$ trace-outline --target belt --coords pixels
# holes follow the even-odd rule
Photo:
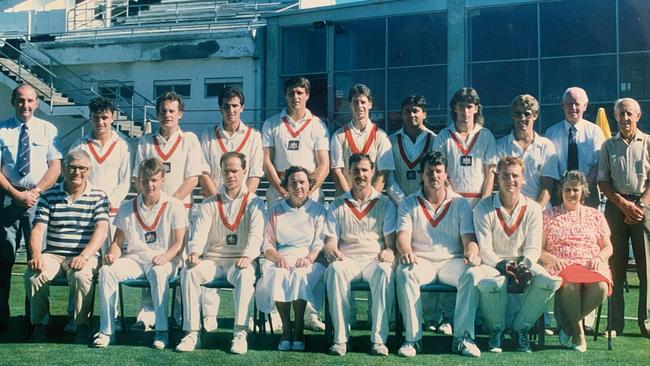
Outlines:
[[[26,191],[31,189],[32,188],[17,187],[19,186],[12,185],[13,188],[20,192]]]
[[[620,196],[627,200],[635,203],[639,203],[641,199],[642,195],[640,194],[625,194],[619,193]]]

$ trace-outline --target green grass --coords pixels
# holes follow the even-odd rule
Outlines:
[[[546,336],[546,345],[543,349],[535,348],[533,354],[523,354],[512,351],[512,342],[507,338],[504,354],[490,354],[485,351],[480,359],[470,359],[449,353],[452,338],[425,332],[423,352],[413,359],[404,359],[395,355],[400,342],[393,336],[389,337],[388,345],[391,351],[390,357],[380,358],[369,355],[368,327],[365,321],[361,321],[362,329],[353,331],[348,347],[348,354],[344,357],[327,356],[327,345],[321,333],[307,332],[306,340],[308,353],[280,352],[275,349],[280,336],[249,336],[249,353],[243,356],[235,356],[227,353],[230,347],[232,320],[232,297],[229,292],[223,292],[218,333],[203,336],[203,348],[188,354],[176,353],[169,349],[162,351],[150,349],[153,333],[127,332],[119,333],[115,344],[106,349],[96,349],[71,344],[72,337],[62,333],[66,320],[65,311],[68,288],[51,288],[51,309],[52,317],[48,331],[48,342],[39,344],[26,343],[28,328],[22,315],[24,294],[22,276],[14,276],[12,284],[11,303],[12,316],[9,331],[0,334],[0,365],[72,364],[91,365],[143,365],[192,364],[233,365],[272,364],[312,366],[319,365],[419,365],[458,364],[481,365],[598,365],[607,364],[638,365],[647,364],[650,357],[650,340],[641,337],[635,321],[627,321],[625,336],[614,339],[614,351],[608,351],[606,338],[601,338],[597,341],[588,340],[589,351],[584,354],[560,348],[556,336]],[[139,300],[139,290],[127,289],[125,293],[127,327],[133,323]],[[636,314],[638,291],[636,278],[630,275],[630,293],[626,295],[627,316]],[[365,320],[366,301],[359,301],[359,319]],[[171,345],[175,345],[183,334],[178,330],[171,332]],[[477,342],[481,350],[486,348],[487,339],[485,335],[479,335]],[[98,312],[96,307],[92,327],[94,333],[98,325]],[[14,266],[14,273],[21,273],[23,266]]]

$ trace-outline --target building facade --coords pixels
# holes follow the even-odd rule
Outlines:
[[[306,74],[314,86],[310,102],[311,109],[327,119],[331,131],[350,119],[346,97],[348,88],[358,82],[367,84],[376,94],[372,118],[390,132],[400,127],[399,109],[402,98],[411,93],[424,94],[429,102],[428,125],[437,132],[449,122],[448,101],[455,90],[463,85],[478,89],[483,104],[486,124],[498,136],[506,134],[512,125],[508,106],[515,95],[525,93],[535,96],[541,103],[540,117],[536,128],[542,131],[562,118],[561,97],[567,86],[581,86],[589,93],[590,103],[585,117],[593,121],[598,107],[606,107],[611,126],[616,129],[612,114],[613,101],[621,97],[631,97],[639,100],[644,110],[650,110],[650,0],[376,0],[328,7],[286,12],[267,19],[266,104],[269,110],[282,107],[281,82],[290,76]],[[642,116],[641,129],[650,130],[650,120]]]

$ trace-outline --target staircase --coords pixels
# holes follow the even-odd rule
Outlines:
[[[21,83],[30,84],[35,90],[40,100],[49,107],[48,114],[53,115],[61,115],[80,116],[87,120],[90,116],[86,107],[91,99],[101,96],[112,98],[118,109],[115,117],[115,127],[127,137],[138,138],[143,135],[146,126],[156,118],[154,103],[125,84],[115,80],[107,81],[123,88],[130,88],[133,96],[128,100],[109,88],[100,88],[101,82],[93,78],[81,76],[56,60],[24,38],[19,40],[6,40],[0,49],[0,73],[7,77],[2,80],[12,89]]]
[[[48,104],[52,104],[54,106],[65,106],[74,105],[74,101],[68,98],[51,86],[47,84],[44,80],[38,77],[28,69],[20,65],[14,60],[8,58],[0,57],[0,72],[1,72],[16,82],[17,84],[24,83],[30,84],[36,91],[39,98]]]

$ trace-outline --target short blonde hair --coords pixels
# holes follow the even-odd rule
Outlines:
[[[534,112],[537,114],[539,111],[539,103],[533,96],[528,94],[520,95],[515,97],[511,103],[511,111],[513,114],[515,110],[519,105],[525,110],[529,110]]]
[[[524,165],[523,160],[517,157],[511,156],[506,156],[502,158],[501,158],[497,164],[497,174],[498,174],[505,170],[507,167],[512,166],[520,166],[522,170],[523,173],[525,169]]]

